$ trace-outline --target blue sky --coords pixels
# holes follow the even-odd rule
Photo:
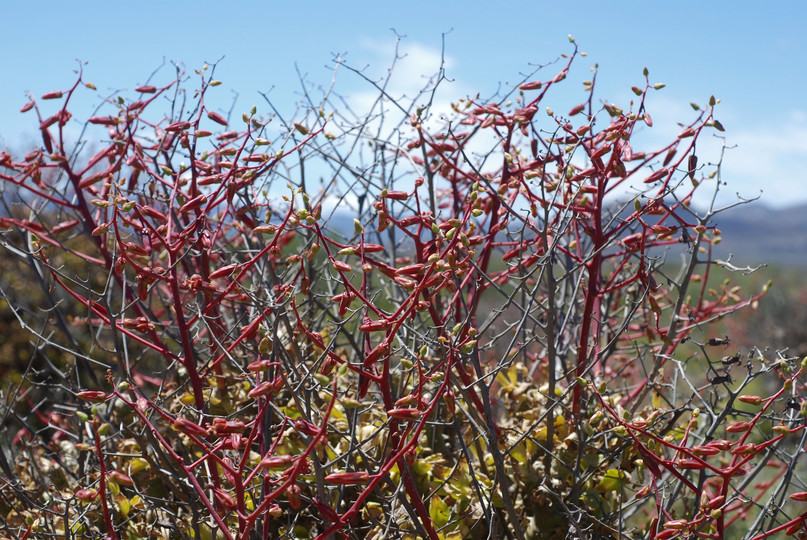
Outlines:
[[[238,93],[236,111],[263,104],[259,93],[271,90],[270,97],[289,112],[299,98],[298,67],[309,81],[326,85],[331,81],[333,54],[342,54],[356,67],[368,66],[368,73],[381,75],[391,62],[396,30],[403,37],[402,51],[407,54],[397,81],[403,93],[415,88],[438,67],[443,33],[450,82],[443,91],[454,99],[476,92],[491,96],[501,84],[519,82],[532,64],[546,63],[571,50],[567,35],[572,34],[588,56],[572,69],[582,81],[595,61],[599,64],[597,98],[627,105],[631,85],[642,83],[642,68],[648,66],[653,81],[668,85],[649,102],[658,142],[678,132],[675,122],[692,120],[691,100],[703,104],[713,94],[722,100],[717,115],[727,130],[727,143],[738,147],[726,154],[724,176],[730,185],[720,197],[729,203],[737,192],[750,198],[763,190],[762,201],[775,207],[807,201],[807,108],[803,97],[807,82],[807,32],[807,4],[800,2],[761,3],[741,0],[729,2],[595,1],[566,2],[510,1],[497,8],[493,2],[326,2],[158,1],[122,2],[74,0],[70,2],[8,2],[0,19],[0,43],[6,75],[0,80],[0,147],[16,149],[33,140],[34,117],[17,113],[29,90],[36,96],[70,86],[77,58],[85,62],[85,78],[98,86],[99,96],[87,95],[86,110],[72,110],[77,117],[88,117],[102,95],[142,84],[164,60],[183,63],[189,71],[223,58],[217,68],[223,107]],[[551,96],[546,104],[561,110],[580,101],[581,87],[570,84],[564,87],[569,94]],[[337,78],[342,93],[368,91],[356,77],[342,71]],[[703,158],[717,159],[720,144],[716,140],[700,150]],[[170,66],[159,71],[158,80],[168,80],[172,74]]]

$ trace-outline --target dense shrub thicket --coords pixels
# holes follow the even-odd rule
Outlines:
[[[805,442],[802,362],[782,354],[734,349],[729,337],[713,334],[709,323],[757,302],[763,293],[744,297],[731,283],[707,286],[715,265],[709,250],[720,234],[709,221],[721,208],[693,209],[693,192],[720,189],[720,164],[697,158],[695,143],[724,129],[714,115],[715,98],[697,107],[677,137],[657,149],[640,148],[635,135],[653,127],[647,98],[662,87],[645,74],[632,102],[620,105],[596,99],[594,79],[584,82],[580,104],[564,114],[546,107],[545,99],[567,76],[579,54],[541,68],[500,97],[458,99],[447,116],[433,110],[438,77],[412,100],[390,98],[385,81],[364,81],[379,93],[370,111],[359,114],[333,93],[305,96],[306,105],[293,116],[259,116],[256,109],[227,117],[206,104],[217,84],[212,67],[110,96],[89,119],[78,121],[69,110],[76,93],[96,90],[80,73],[72,87],[31,99],[21,110],[38,118],[41,146],[25,155],[0,154],[3,256],[10,260],[0,284],[8,310],[29,334],[28,365],[3,390],[2,535],[11,538],[448,538],[728,538],[803,533],[807,494],[798,460]]]

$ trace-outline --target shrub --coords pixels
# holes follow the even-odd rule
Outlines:
[[[690,204],[696,189],[720,189],[719,164],[700,164],[694,150],[700,137],[722,129],[711,98],[667,145],[651,150],[634,147],[636,134],[652,126],[647,94],[663,87],[646,77],[630,105],[600,104],[586,81],[580,105],[563,115],[546,108],[543,99],[566,78],[578,54],[576,47],[556,73],[545,66],[498,99],[460,98],[445,122],[432,111],[435,82],[410,102],[391,100],[379,82],[377,107],[356,117],[330,92],[292,118],[257,116],[257,108],[231,119],[205,105],[216,84],[212,68],[108,98],[71,143],[72,97],[90,86],[80,73],[72,87],[29,101],[21,110],[37,115],[43,146],[22,157],[1,154],[5,252],[27,266],[27,275],[3,274],[3,292],[13,313],[33,336],[35,359],[3,397],[10,456],[3,492],[3,533],[11,537],[208,538],[319,537],[484,538],[736,536],[737,530],[765,534],[802,531],[804,486],[795,465],[803,445],[802,366],[791,358],[733,354],[728,337],[709,334],[709,323],[757,301],[762,293],[743,299],[729,283],[709,289],[714,206],[699,212]],[[665,261],[669,252],[683,257],[679,270]]]

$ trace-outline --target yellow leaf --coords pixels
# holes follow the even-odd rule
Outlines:
[[[497,374],[496,379],[500,386],[505,390],[511,390],[515,388],[518,382],[517,366],[514,362],[506,371],[501,371]]]
[[[448,523],[450,516],[450,510],[447,504],[439,496],[433,496],[429,505],[429,515],[434,524],[437,528],[442,528]]]
[[[130,506],[129,501],[125,495],[118,493],[114,499],[116,504],[120,512],[124,518],[127,518],[130,510]]]
[[[129,470],[129,474],[131,475],[144,470],[148,469],[150,466],[146,460],[142,458],[136,457],[131,460]]]
[[[527,450],[526,445],[523,441],[511,450],[510,455],[516,462],[520,464],[524,464],[527,460]]]
[[[615,469],[608,469],[605,475],[601,480],[598,486],[599,489],[606,492],[619,490],[627,479],[628,475],[623,471]]]
[[[111,478],[109,478],[107,482],[107,485],[111,495],[115,496],[119,494],[120,492],[120,488],[117,482]]]
[[[653,389],[652,404],[653,409],[659,410],[664,407],[664,400],[660,393]]]

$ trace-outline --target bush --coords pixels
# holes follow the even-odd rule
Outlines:
[[[699,212],[690,204],[696,189],[720,188],[719,164],[700,164],[694,150],[699,137],[721,130],[711,98],[669,144],[651,151],[634,147],[634,136],[654,124],[645,106],[649,93],[661,88],[646,76],[630,105],[600,104],[586,81],[581,103],[564,116],[544,107],[544,97],[565,79],[578,55],[576,47],[559,70],[538,83],[538,72],[498,99],[465,98],[452,105],[454,116],[443,121],[431,109],[437,79],[412,101],[392,101],[379,82],[376,108],[358,117],[330,92],[291,118],[258,116],[256,109],[230,119],[205,105],[216,84],[212,68],[108,98],[72,142],[70,103],[77,92],[95,89],[79,75],[73,86],[22,106],[38,117],[43,146],[21,157],[1,154],[4,248],[28,273],[4,272],[2,286],[11,312],[33,336],[33,359],[3,395],[9,462],[2,497],[3,532],[10,537],[208,538],[345,537],[383,538],[730,537],[803,531],[805,489],[797,463],[803,445],[802,366],[792,358],[733,354],[728,337],[709,334],[709,322],[756,302],[762,293],[743,299],[729,283],[709,289],[714,206]],[[668,252],[683,256],[680,270],[665,262]]]

